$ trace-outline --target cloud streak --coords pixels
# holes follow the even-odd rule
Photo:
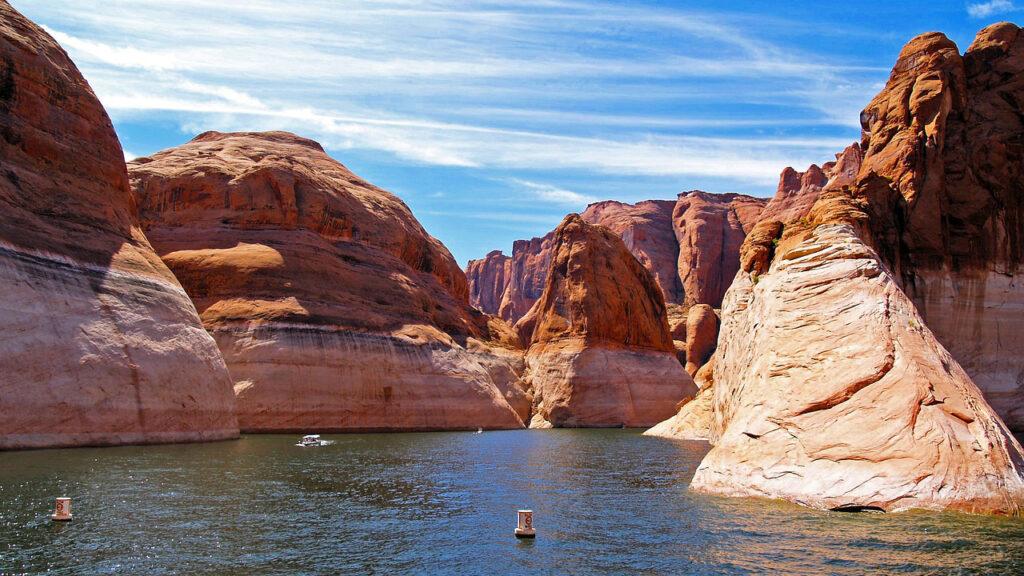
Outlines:
[[[167,110],[188,113],[193,119],[183,123],[183,132],[196,133],[211,129],[226,131],[283,129],[313,136],[329,148],[342,150],[356,148],[386,151],[408,161],[454,167],[534,170],[540,168],[581,170],[607,174],[661,176],[702,176],[734,179],[765,185],[775,183],[781,167],[789,161],[800,167],[816,162],[849,144],[850,140],[834,138],[753,139],[676,136],[647,136],[624,140],[573,136],[404,119],[380,119],[336,115],[310,108],[274,109],[263,107],[246,110],[226,102],[140,98],[113,95],[105,100],[113,110]],[[568,201],[575,198],[566,190],[549,190],[547,196],[540,196],[538,188],[531,188],[540,199]]]
[[[997,14],[1010,12],[1015,10],[1015,6],[1011,0],[990,0],[986,2],[968,4],[966,8],[968,14],[973,18],[985,18]]]
[[[331,153],[381,184],[400,191],[462,260],[519,237],[543,234],[566,212],[605,198],[637,200],[697,187],[769,194],[782,167],[822,163],[859,136],[858,113],[889,74],[859,50],[819,50],[828,42],[804,43],[808,21],[788,22],[773,13],[725,12],[721,8],[679,9],[649,4],[567,0],[347,0],[212,2],[206,0],[15,0],[16,7],[44,27],[71,55],[113,118],[130,157],[150,153],[207,130],[288,130],[320,141]],[[468,239],[453,222],[464,221],[492,232],[479,240]]]
[[[233,99],[250,109],[258,101],[278,100],[282,107],[308,106],[333,112],[352,112],[385,93],[391,111],[408,116],[424,113],[424,97],[441,95],[450,101],[441,114],[479,106],[485,97],[488,106],[512,109],[524,103],[548,112],[548,122],[566,124],[578,110],[558,117],[559,102],[592,100],[607,92],[627,104],[657,98],[670,101],[690,90],[692,98],[715,97],[726,104],[749,105],[753,87],[798,111],[799,116],[774,126],[836,124],[826,111],[835,106],[835,96],[813,88],[819,84],[847,87],[851,98],[864,99],[873,79],[887,71],[845,61],[825,60],[765,41],[711,13],[579,2],[472,3],[444,0],[418,4],[396,1],[350,3],[342,8],[328,1],[303,2],[301,9],[269,2],[207,3],[188,0],[136,0],[128,11],[114,3],[84,0],[73,3],[25,0],[24,7],[37,8],[52,35],[70,50],[90,78],[119,71],[152,77],[151,97],[157,98],[207,85],[233,91]],[[696,120],[669,115],[639,123],[635,127],[683,129]],[[772,126],[772,116],[745,109],[731,119],[738,126]]]
[[[467,4],[458,0],[354,2],[342,9],[327,0],[304,1],[300,10],[264,0],[241,3],[209,3],[196,0],[135,0],[130,11],[113,2],[26,0],[22,4],[38,12],[47,29],[72,55],[114,117],[173,118],[184,131],[286,129],[319,139],[329,148],[372,150],[421,164],[488,170],[564,169],[600,174],[719,178],[754,186],[771,186],[781,167],[819,162],[853,138],[858,110],[885,71],[853,61],[830,61],[766,41],[729,17],[713,13],[569,1],[483,2]],[[577,203],[589,196],[554,185],[542,185],[525,173],[517,184],[545,202]],[[679,109],[680,98],[699,102],[711,98],[730,110],[717,119]],[[796,136],[799,127],[821,127],[848,137]],[[658,112],[638,112],[640,102],[650,102]],[[737,137],[737,130],[756,130],[756,137]]]
[[[509,182],[529,192],[535,199],[546,202],[562,205],[576,206],[588,204],[599,200],[595,197],[580,193],[549,184],[536,182],[515,178],[510,178]]]

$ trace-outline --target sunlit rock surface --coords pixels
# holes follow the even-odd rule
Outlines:
[[[0,203],[4,217],[0,223],[0,335],[0,449],[214,440],[238,436],[230,378],[214,342],[201,326],[196,311],[177,281],[151,248],[136,221],[122,151],[106,112],[68,56],[47,33],[23,17],[5,2],[0,4]]]
[[[523,427],[527,399],[516,372],[522,365],[513,333],[502,321],[484,316],[468,306],[466,278],[442,244],[427,234],[399,198],[366,182],[329,157],[318,143],[284,132],[220,134],[211,131],[186,144],[130,163],[131,178],[146,228],[157,251],[178,276],[223,353],[235,383],[240,427],[247,431],[353,430],[425,430]]]
[[[630,204],[614,201],[592,203],[580,216],[588,223],[604,226],[619,235],[629,250],[652,274],[667,304],[681,306],[685,309],[698,303],[719,307],[725,291],[739,267],[737,257],[740,246],[765,206],[766,200],[737,194],[714,194],[698,191],[681,193],[676,200],[651,200]],[[482,259],[470,261],[466,269],[470,280],[470,302],[481,310],[515,323],[528,312],[543,290],[551,256],[553,232],[543,237],[515,242],[511,257],[495,250]]]
[[[1021,448],[999,416],[1019,428],[1022,357],[1016,333],[1022,311],[1016,278],[1022,252],[1021,171],[1022,34],[1017,26],[1002,23],[983,30],[963,58],[942,34],[919,35],[904,48],[886,87],[862,113],[863,141],[845,150],[817,176],[783,174],[780,190],[740,249],[741,270],[722,304],[722,327],[714,362],[712,449],[694,477],[693,489],[721,494],[769,496],[822,508],[899,510],[916,507],[1017,514],[1023,499]],[[701,428],[683,418],[701,407],[696,400],[652,433],[686,438]]]
[[[820,508],[872,507],[888,511],[912,508],[951,508],[975,512],[1016,513],[1024,497],[1021,448],[959,365],[936,340],[915,308],[877,256],[848,224],[820,225],[809,237],[781,254],[755,285],[749,274],[739,274],[723,306],[723,324],[714,367],[714,422],[710,436],[715,446],[702,463],[691,485],[695,490],[730,495],[782,498]]]
[[[678,402],[696,391],[691,379],[675,357],[662,294],[650,273],[631,255],[617,235],[605,228],[588,224],[573,213],[553,233],[551,263],[544,291],[532,310],[515,325],[523,341],[529,343],[526,377],[534,396],[534,414],[531,427],[649,426],[672,415]]]

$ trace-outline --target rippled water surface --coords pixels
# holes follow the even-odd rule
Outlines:
[[[555,430],[514,432],[336,435],[334,444],[319,448],[296,448],[296,436],[247,436],[238,441],[212,444],[0,453],[0,570],[2,574],[51,571],[60,574],[334,574],[454,573],[465,574],[738,574],[771,572],[792,574],[935,573],[1024,574],[1024,520],[947,514],[855,514],[820,512],[766,501],[715,498],[688,493],[687,484],[707,448],[706,444],[669,441],[622,430]],[[512,536],[516,508],[534,509],[537,541],[518,541]],[[74,522],[56,525],[49,518],[54,496],[73,497]]]

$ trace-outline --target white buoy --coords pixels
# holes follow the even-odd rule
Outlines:
[[[66,497],[60,497],[56,499],[55,513],[50,517],[55,521],[68,521],[72,520],[71,507],[71,499]]]
[[[532,510],[518,510],[517,517],[517,527],[515,530],[515,536],[518,538],[535,538],[536,533],[533,527],[533,514]]]

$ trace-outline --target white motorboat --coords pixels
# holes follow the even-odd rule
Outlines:
[[[313,434],[311,435],[305,435],[296,446],[304,447],[321,446],[327,445],[331,443],[321,439],[320,435]]]

